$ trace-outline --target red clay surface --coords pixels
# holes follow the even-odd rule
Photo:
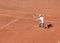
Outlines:
[[[0,0],[0,43],[60,43],[60,1],[58,0],[7,0],[3,1],[5,0]],[[36,14],[41,13],[42,13],[45,19],[45,24],[48,24],[50,23],[54,26],[52,28],[48,29],[42,28],[44,27],[39,27],[39,21],[34,20],[33,16],[34,12],[37,18],[38,15]]]

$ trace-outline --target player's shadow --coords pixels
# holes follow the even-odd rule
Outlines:
[[[48,28],[53,27],[53,25],[52,24],[48,24],[43,28],[45,28],[50,29]]]

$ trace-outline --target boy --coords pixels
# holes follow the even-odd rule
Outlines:
[[[39,27],[44,27],[44,16],[43,18],[42,14],[38,14],[39,18],[35,19],[37,20],[41,20],[40,21]]]

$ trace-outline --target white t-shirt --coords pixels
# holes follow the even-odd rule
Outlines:
[[[41,22],[44,22],[44,18],[42,17],[39,18]]]

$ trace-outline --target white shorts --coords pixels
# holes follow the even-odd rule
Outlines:
[[[41,24],[39,25],[44,26],[44,21],[39,23]]]

